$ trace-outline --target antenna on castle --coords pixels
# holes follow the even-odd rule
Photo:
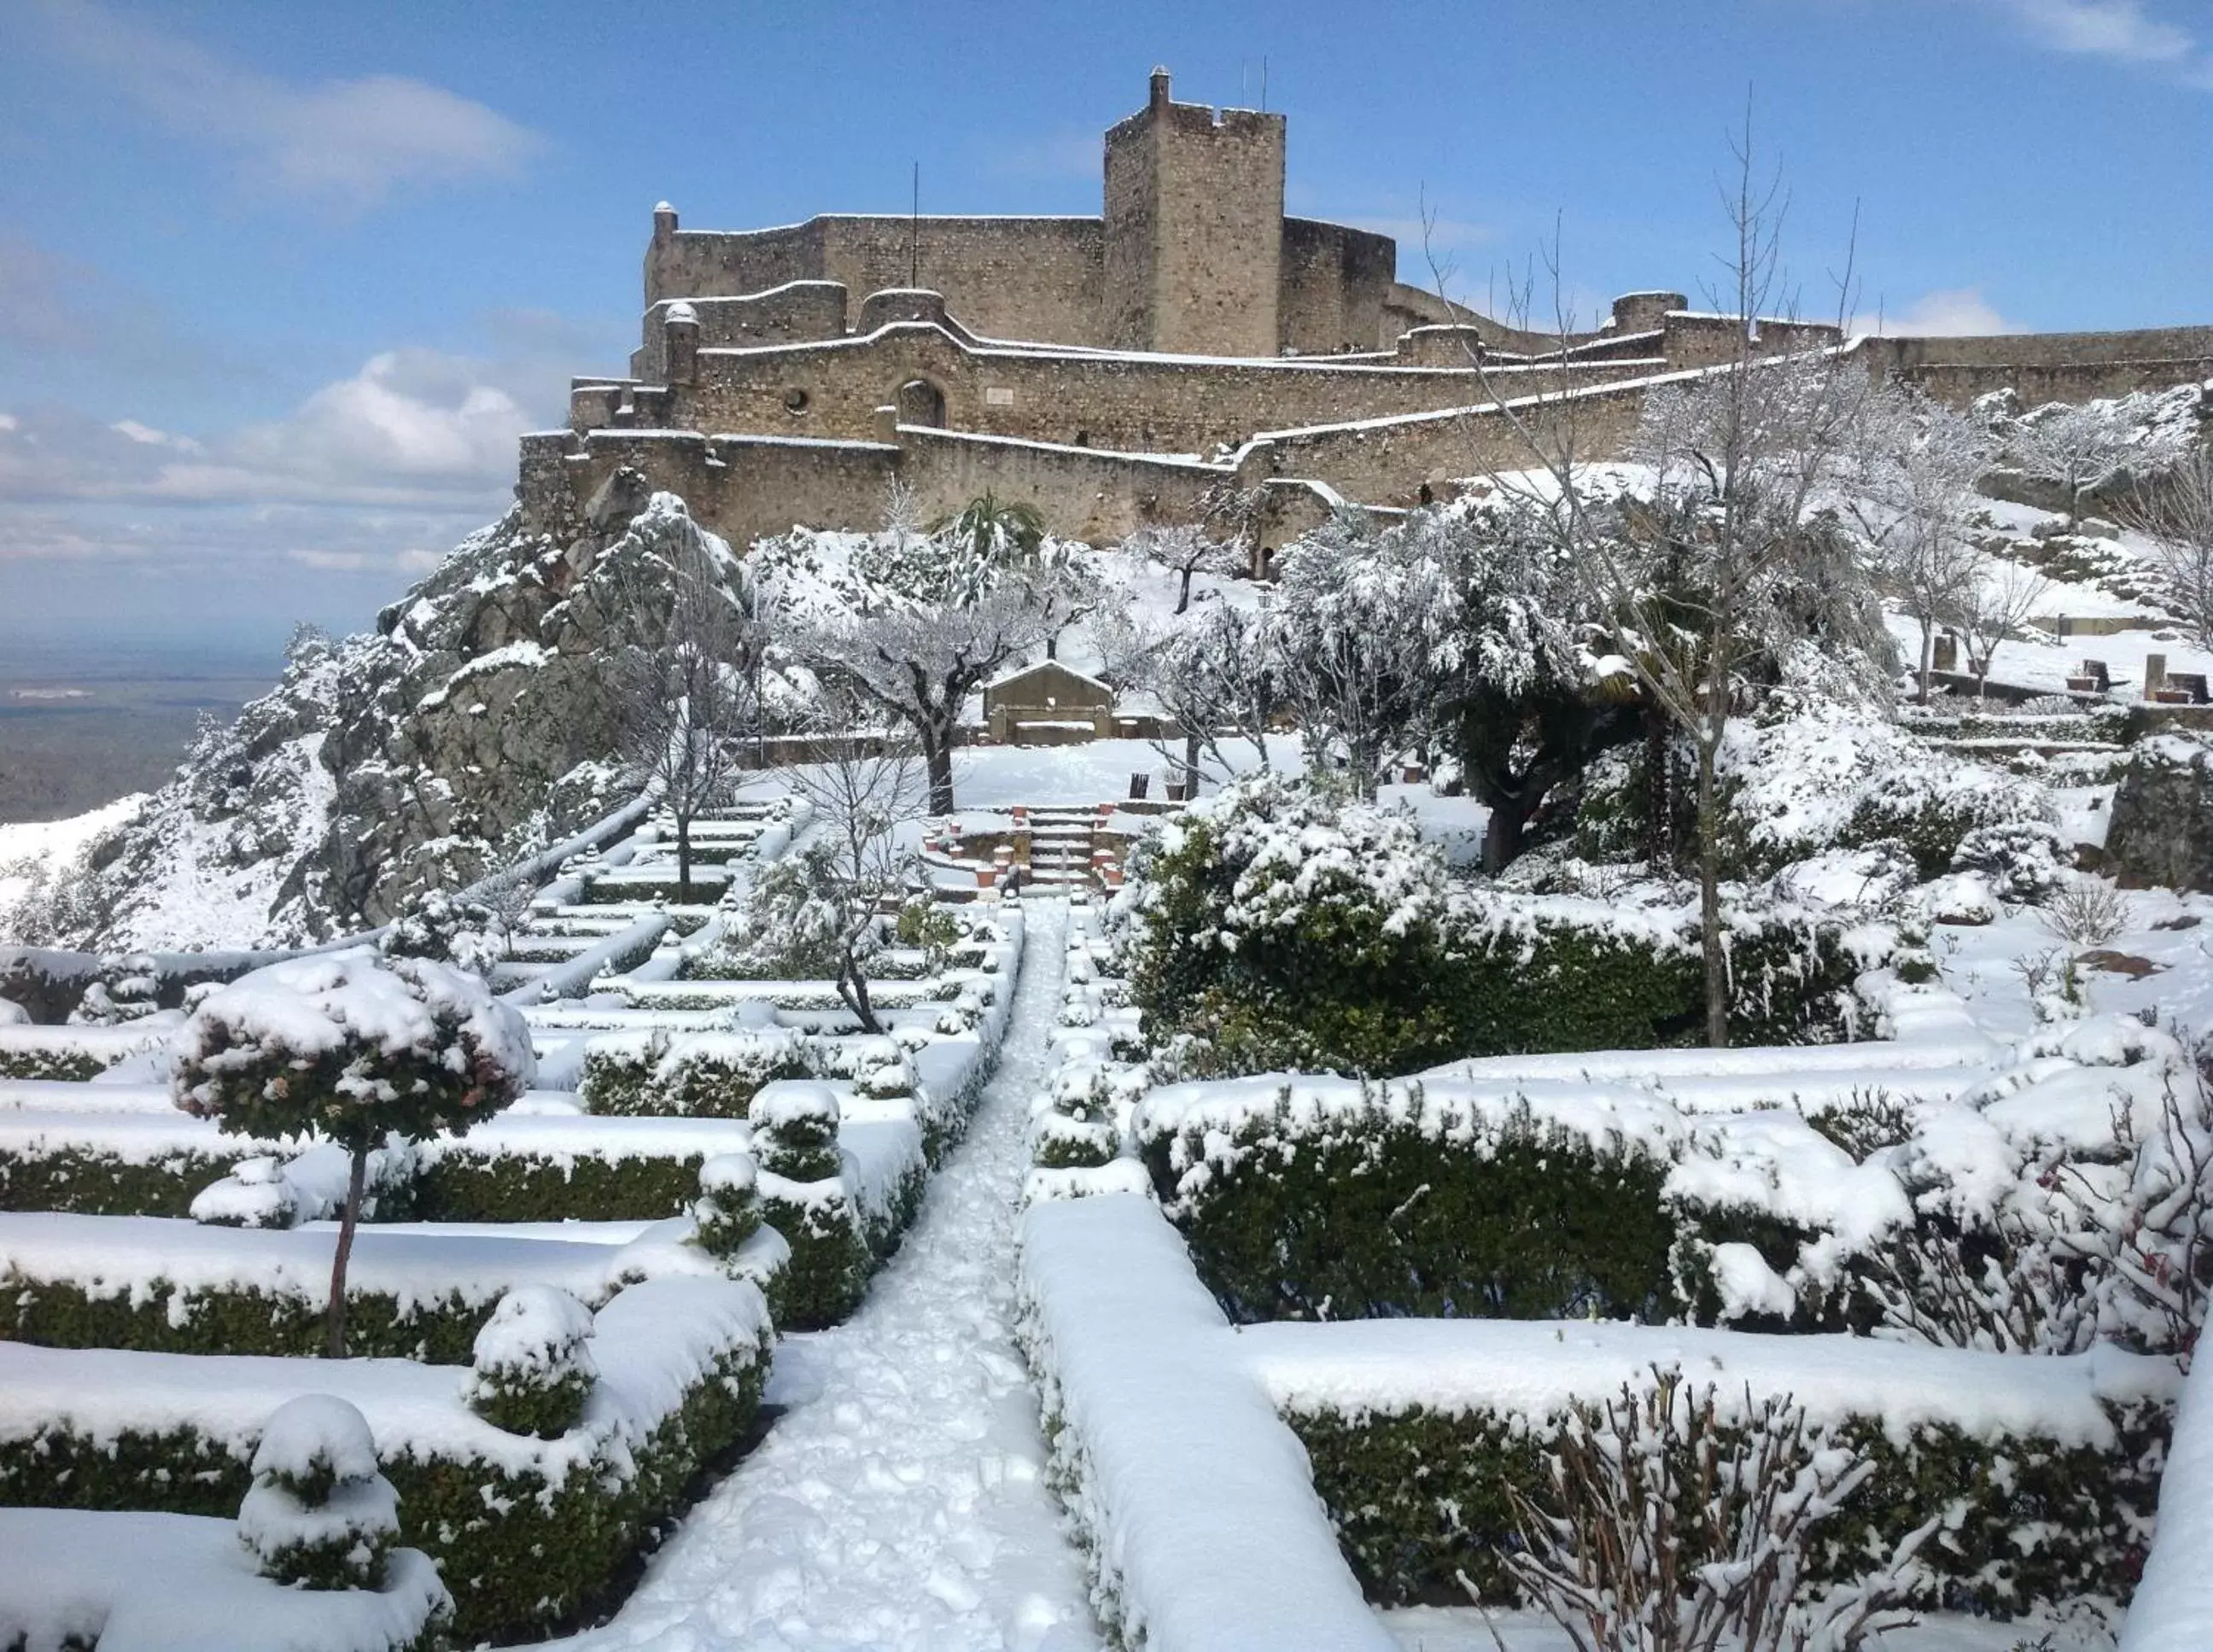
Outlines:
[[[1264,113],[1267,108],[1268,59],[1264,53],[1261,67],[1259,108]]]
[[[918,159],[913,164],[911,210],[910,252],[910,289],[918,289],[919,164]]]

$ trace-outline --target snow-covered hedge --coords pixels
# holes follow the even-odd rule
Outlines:
[[[571,1219],[588,1221],[650,1220],[682,1214],[695,1196],[699,1167],[716,1153],[745,1150],[752,1138],[744,1123],[712,1119],[600,1118],[512,1114],[492,1121],[464,1137],[437,1137],[419,1145],[416,1214],[425,1221],[495,1222]]]
[[[45,1026],[18,1024],[0,1025],[0,1079],[83,1082],[102,1073],[124,1058],[160,1047],[175,1033],[174,1017],[167,1016],[113,1026]]]
[[[0,1216],[0,1337],[56,1347],[129,1349],[173,1353],[312,1355],[320,1349],[333,1237],[329,1231],[229,1230],[160,1219],[21,1214]],[[348,1272],[349,1347],[357,1354],[455,1365],[471,1361],[474,1340],[503,1295],[525,1288],[558,1289],[597,1307],[629,1283],[654,1278],[720,1276],[728,1267],[765,1283],[773,1271],[764,1257],[736,1257],[727,1265],[688,1242],[688,1223],[673,1221],[603,1238],[584,1223],[571,1224],[573,1239],[364,1226],[357,1233]]]
[[[430,1652],[446,1644],[453,1603],[430,1558],[416,1549],[394,1551],[385,1586],[376,1590],[311,1591],[289,1588],[259,1575],[232,1519],[178,1515],[0,1508],[0,1551],[9,1563],[0,1570],[0,1644],[25,1652],[55,1652],[96,1645],[104,1652],[177,1652],[177,1648],[222,1649],[222,1652],[291,1652],[309,1645],[322,1652]]]
[[[2208,1295],[2207,1225],[2213,1209],[2213,1106],[2179,1045],[2127,1016],[2048,1028],[1978,1076],[1960,1074],[1922,1094],[1790,1097],[1784,1075],[1759,1076],[1774,1052],[1733,1052],[1751,1070],[1716,1076],[1718,1109],[1703,1106],[1688,1077],[1667,1094],[1619,1078],[1498,1075],[1374,1083],[1303,1076],[1188,1082],[1154,1088],[1134,1110],[1130,1131],[1164,1207],[1185,1233],[1199,1272],[1234,1320],[1605,1316],[1806,1332],[1847,1329],[1942,1344],[2044,1354],[2076,1352],[2102,1341],[2160,1353],[2186,1350]],[[1745,1105],[1766,1083],[1776,1106]]]
[[[779,1029],[746,1033],[716,1033],[671,1035],[655,1031],[599,1035],[589,1041],[585,1052],[579,1096],[588,1111],[599,1114],[666,1114],[743,1118],[754,1092],[771,1080],[803,1076],[807,1070],[804,1040],[794,1032]]]
[[[1165,826],[1156,844],[1138,859],[1126,902],[1131,918],[1131,984],[1148,1039],[1158,1045],[1190,1034],[1186,1058],[1197,1070],[1228,1074],[1304,1069],[1390,1076],[1462,1057],[1534,1051],[1649,1047],[1690,1040],[1703,1028],[1703,988],[1696,905],[1686,898],[1637,909],[1593,900],[1468,891],[1455,885],[1408,817],[1364,805],[1338,805],[1269,774],[1246,779]],[[1879,930],[1850,930],[1792,906],[1772,904],[1727,912],[1734,1038],[1744,1042],[1821,1042],[1847,1035],[1856,1008],[1851,988],[1860,972],[1884,962],[1896,938]]]
[[[213,1125],[176,1111],[98,1112],[0,1108],[0,1211],[57,1210],[95,1215],[186,1216],[200,1191],[229,1174],[241,1161],[299,1149],[295,1144],[225,1135]]]
[[[1790,1394],[1828,1438],[1874,1461],[1874,1475],[1819,1533],[1809,1558],[1818,1576],[1850,1580],[1926,1519],[1942,1513],[1945,1523],[1921,1552],[1917,1605],[2003,1614],[2091,1595],[2125,1595],[2147,1547],[2177,1378],[2171,1362],[2114,1351],[2035,1360],[1841,1337],[1774,1338],[1751,1333],[1611,1326],[1399,1320],[1249,1327],[1237,1345],[1307,1448],[1319,1490],[1367,1593],[1387,1604],[1454,1592],[1463,1575],[1491,1601],[1515,1598],[1504,1555],[1515,1540],[1512,1496],[1544,1496],[1547,1460],[1573,1402],[1600,1402],[1672,1366],[1701,1394],[1710,1384],[1724,1417],[1769,1394]]]
[[[635,1558],[687,1503],[701,1467],[746,1437],[767,1375],[771,1334],[765,1301],[753,1284],[715,1278],[651,1281],[624,1291],[595,1316],[593,1349],[599,1375],[577,1427],[550,1441],[502,1430],[469,1408],[470,1370],[381,1360],[317,1361],[55,1350],[0,1342],[0,1503],[232,1516],[246,1492],[265,1423],[281,1405],[303,1393],[332,1393],[359,1408],[375,1432],[383,1473],[399,1496],[400,1540],[430,1555],[458,1604],[454,1631],[459,1642],[534,1640],[582,1611],[610,1606],[635,1576]]]

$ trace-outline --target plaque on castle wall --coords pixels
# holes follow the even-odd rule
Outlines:
[[[1012,406],[1015,403],[1015,391],[1009,387],[986,387],[985,393],[985,400],[987,406],[1003,407]]]

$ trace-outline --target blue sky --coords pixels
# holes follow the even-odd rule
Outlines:
[[[560,422],[567,374],[617,369],[632,339],[650,207],[666,196],[692,227],[751,227],[830,210],[903,210],[917,161],[927,211],[1095,212],[1100,131],[1141,104],[1150,65],[1170,65],[1180,100],[1256,103],[1265,58],[1268,105],[1289,115],[1289,210],[1398,233],[1404,279],[1428,281],[1412,229],[1426,200],[1463,291],[1476,298],[1562,223],[1566,280],[1582,303],[1647,287],[1698,290],[1723,235],[1715,186],[1750,88],[1759,143],[1791,191],[1788,253],[1808,311],[1825,310],[1856,199],[1862,314],[1922,331],[2090,328],[2213,321],[2213,8],[2201,0],[1451,0],[1425,3],[197,3],[0,0],[0,637],[107,632],[139,642],[198,637],[266,649],[299,619],[358,628],[454,539],[503,508],[517,432]]]

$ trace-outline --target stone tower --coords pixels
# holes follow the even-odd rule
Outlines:
[[[1108,337],[1121,348],[1216,356],[1272,357],[1280,350],[1278,308],[1285,162],[1285,119],[1279,114],[1174,103],[1167,70],[1154,70],[1147,108],[1110,128],[1105,139],[1104,302]]]

